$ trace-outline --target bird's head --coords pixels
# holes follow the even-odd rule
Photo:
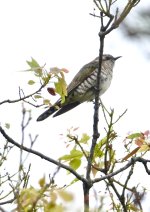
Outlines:
[[[102,61],[103,65],[106,69],[109,68],[111,69],[109,70],[112,70],[114,66],[116,60],[120,58],[122,56],[114,57],[112,55],[108,54],[103,54]],[[97,59],[96,57],[94,61],[97,63],[99,63],[99,57],[97,57]]]
[[[113,62],[114,62],[121,57],[123,56],[113,57],[112,55],[108,54],[103,54],[103,56],[102,60],[105,61],[109,61],[109,60]],[[96,57],[95,60],[97,62],[99,62],[99,57]]]
[[[102,64],[104,68],[104,69],[108,69],[108,70],[112,71],[116,60],[120,58],[122,56],[114,57],[112,55],[108,54],[103,54],[102,60]],[[99,57],[96,57],[94,61],[98,64],[99,62]]]
[[[114,62],[115,61],[121,57],[122,56],[114,57],[112,55],[108,54],[104,54],[103,57],[103,61],[105,61],[110,60]]]

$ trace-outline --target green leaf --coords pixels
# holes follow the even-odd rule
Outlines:
[[[29,80],[28,83],[29,85],[33,85],[35,82],[33,80]]]
[[[138,151],[139,152],[145,152],[150,150],[150,148],[148,144],[143,144]]]
[[[82,143],[87,144],[87,142],[90,138],[90,136],[89,136],[85,133],[83,133],[82,136],[81,140],[78,142]]]
[[[39,180],[39,184],[42,189],[46,184],[45,177],[45,176]]]
[[[58,77],[58,82],[53,83],[55,84],[55,92],[59,94],[60,95],[62,100],[61,99],[62,104],[65,100],[66,95],[67,97],[67,86],[64,78]]]
[[[135,207],[137,206],[131,203],[127,206],[127,210],[132,211],[138,212],[139,210],[139,208]]]
[[[42,77],[43,73],[42,68],[36,68],[32,71],[36,72],[34,73],[36,77]]]
[[[34,75],[37,77],[41,77],[42,79],[43,73],[43,69],[40,67],[34,67],[36,68],[31,68],[26,70],[20,71],[23,72],[34,72]]]
[[[34,95],[34,98],[37,99],[42,98],[41,95]]]
[[[94,152],[94,158],[99,157],[97,158],[101,158],[104,154],[104,153],[100,148],[98,144],[96,144]]]
[[[42,79],[45,84],[48,84],[50,79],[51,79],[51,74],[50,76],[47,72],[46,76],[43,76]]]
[[[83,154],[81,151],[74,149],[70,151],[70,152],[73,157],[77,157],[80,158],[84,155]]]
[[[43,68],[41,67],[40,66],[37,61],[33,58],[31,58],[31,61],[26,61],[28,65],[29,65],[31,69],[25,71],[31,71],[35,73],[33,74],[37,77],[41,77],[42,79],[43,73]]]
[[[67,161],[73,158],[72,157],[71,155],[64,155],[60,157],[59,160],[63,160]]]
[[[97,143],[97,144],[99,148],[100,148],[105,145],[107,140],[107,136],[103,138]]]
[[[111,163],[114,163],[115,161],[116,154],[115,150],[114,150],[110,148],[108,149],[111,160]]]
[[[74,159],[70,161],[69,164],[72,169],[76,170],[80,167],[81,163],[81,159]]]
[[[21,203],[22,207],[28,209],[26,208],[30,207],[30,205],[34,204],[39,196],[40,192],[34,188],[32,186],[31,188],[23,189],[21,192],[19,199],[20,203]]]
[[[8,130],[10,128],[10,124],[9,123],[5,123],[5,126]]]
[[[59,196],[65,201],[68,202],[73,200],[73,195],[70,193],[63,190],[59,190],[61,191],[58,191]]]
[[[69,155],[65,155],[59,158],[60,160],[69,161],[76,158],[80,159],[83,155],[83,153],[81,151],[73,149],[73,151],[72,149]]]
[[[50,100],[48,99],[44,99],[43,102],[43,104],[48,105],[50,104]]]
[[[37,61],[33,58],[31,58],[31,61],[27,61],[26,60],[27,64],[32,68],[30,69],[35,68],[39,67],[40,69],[40,66]]]
[[[127,136],[127,139],[132,139],[140,137],[142,134],[143,133],[132,133],[134,134],[129,134],[131,135]]]

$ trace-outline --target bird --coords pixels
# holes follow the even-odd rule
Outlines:
[[[99,57],[96,57],[95,59],[83,66],[80,70],[75,76],[67,88],[67,95],[64,102],[62,104],[61,99],[58,99],[58,101],[43,113],[37,118],[37,121],[42,121],[47,118],[54,113],[53,117],[59,116],[60,115],[74,108],[82,103],[87,101],[88,102],[93,101],[95,98],[95,91],[97,79],[97,75],[99,67]],[[114,57],[109,54],[103,54],[102,58],[102,62],[100,80],[100,96],[108,89],[111,83],[113,74],[113,68],[116,60],[120,58],[122,56]]]

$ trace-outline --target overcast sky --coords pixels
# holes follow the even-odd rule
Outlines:
[[[1,70],[0,85],[1,94],[0,101],[7,99],[14,99],[18,97],[18,86],[20,86],[27,94],[34,91],[37,87],[27,85],[27,81],[32,78],[31,74],[18,72],[28,68],[26,61],[33,57],[42,65],[46,63],[47,69],[54,66],[67,68],[70,72],[65,76],[68,84],[83,65],[94,59],[98,55],[99,49],[99,40],[98,33],[100,28],[98,19],[88,15],[93,12],[93,5],[92,0],[78,0],[74,1],[66,0],[41,0],[6,0],[0,2],[0,26],[1,30],[0,39],[0,66]],[[117,56],[123,56],[116,63],[114,70],[114,77],[111,86],[107,92],[103,95],[102,99],[107,108],[115,108],[116,117],[122,113],[125,109],[129,110],[116,126],[116,129],[121,139],[130,131],[144,131],[150,129],[149,119],[150,115],[150,106],[149,97],[150,85],[149,81],[150,77],[150,70],[149,63],[140,52],[140,46],[127,40],[118,30],[113,31],[105,40],[105,48],[104,52]],[[45,110],[42,108],[32,108],[32,113],[33,120],[29,130],[34,135],[38,133],[39,137],[35,145],[35,149],[49,156],[56,158],[63,154],[61,147],[65,147],[59,135],[71,127],[79,127],[79,133],[87,132],[92,135],[93,103],[86,103],[55,119],[51,118],[37,124],[36,119],[40,113]],[[1,106],[0,113],[2,127],[5,122],[10,122],[11,128],[8,132],[16,141],[20,142],[20,134],[21,108],[20,104],[14,105],[6,104]],[[33,162],[33,168],[32,172],[36,172],[37,180],[49,169],[49,164],[38,159]],[[100,129],[103,129],[103,117],[100,116]],[[42,94],[49,98],[46,89]],[[37,162],[41,169],[37,169]],[[28,104],[27,109],[31,108]],[[133,13],[138,9],[135,8]]]

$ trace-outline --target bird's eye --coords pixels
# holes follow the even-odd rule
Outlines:
[[[106,55],[105,58],[105,60],[113,60],[113,57],[110,55]]]
[[[105,59],[106,60],[107,60],[111,59],[110,56],[106,56]]]

